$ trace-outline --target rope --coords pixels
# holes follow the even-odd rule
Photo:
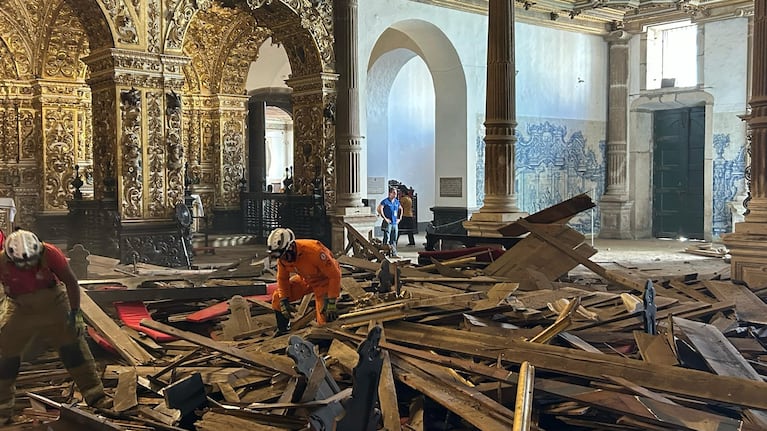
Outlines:
[[[434,225],[433,222],[428,225],[435,230],[436,230],[459,223],[461,223],[468,220],[468,218],[463,218],[465,219],[462,219],[451,222],[437,226]]]

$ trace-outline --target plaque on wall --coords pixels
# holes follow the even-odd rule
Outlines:
[[[384,177],[368,177],[367,181],[368,191],[368,195],[374,195],[383,194],[387,193],[385,179]]]
[[[440,177],[439,181],[439,185],[440,197],[462,197],[462,177]]]

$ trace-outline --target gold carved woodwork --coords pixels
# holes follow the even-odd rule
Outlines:
[[[189,80],[185,89],[189,94],[243,94],[250,65],[257,58],[259,46],[272,34],[269,30],[258,26],[253,16],[243,11],[216,6],[206,11],[199,11],[188,30],[184,48],[184,53],[193,59],[187,70],[187,76]]]
[[[294,185],[300,194],[312,194],[316,181],[324,193],[326,208],[332,208],[336,202],[335,185],[335,105],[336,98],[335,87],[337,74],[319,74],[311,77],[292,78],[287,82],[294,90],[293,94],[295,151],[294,156]]]
[[[0,113],[14,124],[0,127],[0,161],[15,165],[12,170],[0,163],[0,178],[9,178],[10,185],[0,184],[0,190],[27,197],[17,212],[25,224],[32,222],[37,211],[65,211],[76,163],[93,186],[94,198],[117,197],[123,219],[170,217],[174,204],[183,200],[185,171],[199,188],[211,187],[204,198],[207,208],[238,208],[239,188],[247,166],[245,82],[251,62],[257,58],[259,46],[269,37],[285,45],[294,76],[319,80],[305,89],[297,79],[300,111],[308,113],[295,140],[306,138],[309,145],[295,161],[305,160],[301,192],[311,192],[310,184],[318,172],[327,191],[334,185],[334,126],[325,113],[334,103],[334,84],[327,86],[319,76],[333,71],[332,2],[320,2],[317,8],[302,0],[273,0],[268,11],[253,2],[242,1],[244,8],[227,9],[209,0],[5,0],[0,11]],[[171,110],[166,94],[182,96],[184,109]],[[138,88],[137,105],[122,97]],[[7,106],[1,103],[7,94]]]
[[[122,90],[120,96],[121,117],[120,122],[120,133],[118,153],[120,155],[119,176],[122,181],[120,187],[121,211],[124,219],[140,219],[143,215],[143,154],[141,142],[142,117],[141,113],[142,97],[141,91],[136,89]]]
[[[43,208],[47,210],[63,210],[67,208],[66,201],[71,198],[70,183],[73,178],[78,133],[77,128],[77,117],[78,111],[77,107],[48,106],[43,108],[43,180],[44,184],[43,203]]]
[[[244,178],[246,165],[245,154],[245,126],[246,113],[244,112],[227,113],[222,120],[221,153],[221,165],[219,170],[221,181],[221,199],[220,206],[227,208],[239,208],[240,202],[239,194],[240,180]]]
[[[166,198],[166,185],[165,181],[166,163],[166,144],[164,135],[163,112],[164,93],[154,90],[148,90],[144,93],[146,101],[146,152],[146,173],[147,183],[146,187],[147,199],[147,218],[159,218],[168,214]]]

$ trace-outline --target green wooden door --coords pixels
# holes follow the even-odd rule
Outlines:
[[[653,236],[658,237],[685,237],[693,239],[704,239],[704,190],[703,183],[705,114],[704,107],[658,111],[654,112],[653,191]]]

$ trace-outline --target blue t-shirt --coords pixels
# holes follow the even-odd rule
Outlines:
[[[380,203],[382,206],[382,210],[385,217],[391,220],[391,224],[397,224],[398,222],[397,218],[400,206],[400,201],[396,198],[392,200],[385,198]]]

